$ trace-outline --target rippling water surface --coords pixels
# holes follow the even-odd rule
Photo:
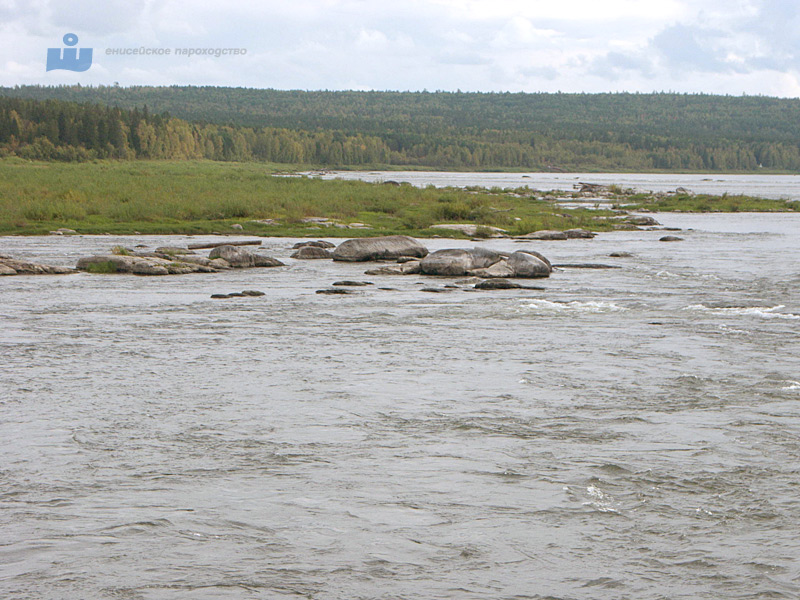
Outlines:
[[[421,292],[423,277],[365,277],[365,265],[289,260],[291,240],[267,239],[264,248],[288,267],[154,278],[118,275],[7,277],[0,280],[0,452],[0,597],[11,599],[426,598],[694,599],[797,598],[800,593],[800,275],[800,215],[738,215],[659,215],[663,224],[685,228],[683,243],[659,243],[660,231],[614,232],[589,240],[528,244],[557,262],[602,262],[622,266],[621,270],[560,270],[542,283],[547,290]],[[185,237],[88,237],[0,238],[0,253],[64,265],[117,244],[181,245]],[[314,294],[338,279],[365,279],[376,283],[346,297]],[[262,289],[265,297],[211,300],[210,293]],[[508,250],[523,247],[509,240],[484,241],[483,246]],[[430,249],[470,245],[464,241],[432,240]],[[631,251],[631,258],[609,258],[611,251]],[[453,283],[427,279],[424,286]]]
[[[800,175],[718,174],[653,174],[631,173],[490,173],[423,171],[325,171],[321,172],[309,172],[305,174],[326,179],[356,179],[373,182],[388,181],[407,182],[420,187],[431,185],[438,187],[450,186],[461,187],[473,185],[488,187],[514,188],[526,186],[544,191],[555,190],[572,191],[583,182],[605,185],[617,185],[638,190],[662,192],[673,191],[678,187],[684,187],[696,193],[721,195],[725,193],[756,196],[766,198],[800,200]]]

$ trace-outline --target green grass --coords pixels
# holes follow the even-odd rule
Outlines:
[[[117,267],[115,263],[111,261],[92,263],[86,266],[86,271],[90,273],[97,274],[111,274],[117,272]]]
[[[716,196],[704,194],[676,194],[671,196],[655,198],[643,197],[639,195],[627,199],[635,202],[631,204],[622,204],[621,208],[629,210],[644,209],[662,212],[775,212],[800,211],[800,202],[796,201],[791,202],[741,195],[728,195]]]
[[[599,231],[610,229],[614,225],[598,219],[613,212],[583,209],[569,210],[535,199],[527,188],[512,190],[475,188],[463,189],[383,185],[365,182],[277,176],[287,165],[198,161],[102,161],[83,163],[32,162],[14,158],[0,159],[0,234],[44,234],[63,227],[87,234],[199,234],[222,233],[261,236],[302,236],[348,237],[395,234],[464,237],[458,232],[428,229],[436,223],[471,223],[502,228],[517,235],[540,229],[563,229],[582,227]],[[798,206],[772,200],[675,196],[660,200],[640,196],[622,199],[638,202],[634,207],[655,210],[686,210],[707,205],[707,210],[797,210]],[[366,223],[371,229],[324,227],[302,222],[306,217],[323,217],[340,224]],[[273,219],[277,224],[258,223],[264,219]],[[242,231],[232,229],[233,224],[242,224]],[[479,229],[479,235],[488,235],[487,229]]]

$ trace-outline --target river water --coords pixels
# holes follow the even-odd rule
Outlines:
[[[327,171],[323,172],[308,172],[304,174],[325,179],[356,179],[373,182],[390,181],[407,182],[419,187],[430,185],[438,187],[450,186],[463,187],[473,185],[506,188],[526,187],[543,191],[555,190],[572,191],[580,187],[580,182],[591,183],[609,186],[613,184],[641,191],[667,192],[682,187],[696,193],[720,195],[725,194],[739,194],[776,199],[800,200],[800,175],[716,174],[652,174],[630,173],[480,173],[458,172],[402,171]]]
[[[537,283],[547,290],[422,292],[424,286],[442,287],[453,280],[365,276],[363,265],[289,259],[291,239],[266,239],[264,251],[287,262],[287,267],[155,278],[91,274],[0,278],[0,597],[11,600],[131,599],[136,600],[303,598],[322,599],[715,599],[797,598],[800,594],[800,251],[800,214],[658,215],[664,225],[684,228],[682,242],[660,243],[658,231],[611,232],[594,239],[528,243],[558,263],[599,262],[621,266],[613,270],[564,269]],[[0,253],[60,265],[118,244],[182,245],[189,237],[0,237]],[[375,283],[345,297],[315,294],[339,279],[365,279]],[[261,289],[264,297],[211,300],[211,293]],[[482,245],[507,251],[524,247],[510,240],[491,240]],[[471,245],[464,241],[430,240],[429,249]],[[630,251],[630,258],[610,258],[613,251]]]

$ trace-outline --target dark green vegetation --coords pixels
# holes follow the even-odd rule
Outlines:
[[[800,99],[664,94],[552,94],[385,92],[310,92],[208,87],[28,87],[0,88],[0,96],[103,104],[123,111],[58,104],[13,105],[0,100],[0,144],[7,152],[30,157],[71,159],[91,157],[254,160],[322,166],[392,166],[487,170],[496,169],[622,171],[672,170],[677,171],[800,171]]]
[[[600,210],[565,210],[525,188],[510,190],[476,188],[462,189],[416,188],[408,184],[392,185],[274,175],[279,166],[253,162],[153,161],[33,162],[14,157],[0,159],[0,234],[40,234],[64,227],[83,233],[236,233],[264,236],[305,236],[346,237],[400,233],[423,237],[435,235],[459,237],[460,233],[428,228],[437,223],[471,223],[479,225],[477,237],[487,237],[492,233],[488,226],[501,227],[514,235],[542,229],[588,228],[597,231],[613,229],[614,223],[605,218],[616,213]],[[612,200],[668,210],[800,210],[800,203],[752,198],[691,196],[664,197],[633,195],[617,190]],[[326,218],[333,222],[327,228],[303,220],[311,217]],[[336,227],[334,223],[347,224],[356,222],[370,225],[370,229]],[[574,194],[554,192],[556,196],[571,198]],[[231,227],[235,224],[242,224],[242,231]]]

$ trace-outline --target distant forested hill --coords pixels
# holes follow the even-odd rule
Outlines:
[[[757,97],[663,94],[544,94],[409,92],[310,92],[211,87],[138,87],[27,86],[0,89],[0,97],[102,104],[126,115],[157,115],[161,127],[188,128],[196,144],[184,143],[182,149],[149,150],[151,157],[180,158],[202,157],[223,160],[264,160],[325,166],[398,165],[469,169],[589,170],[645,170],[750,171],[762,168],[800,172],[800,100]],[[118,118],[128,143],[123,152],[77,144],[99,156],[131,158],[148,156],[134,141],[138,136],[129,116]],[[45,137],[56,147],[75,146],[75,140],[55,136],[52,128]],[[199,139],[214,134],[226,139],[215,146]],[[39,118],[27,108],[31,120]],[[4,143],[0,120],[0,146]]]

